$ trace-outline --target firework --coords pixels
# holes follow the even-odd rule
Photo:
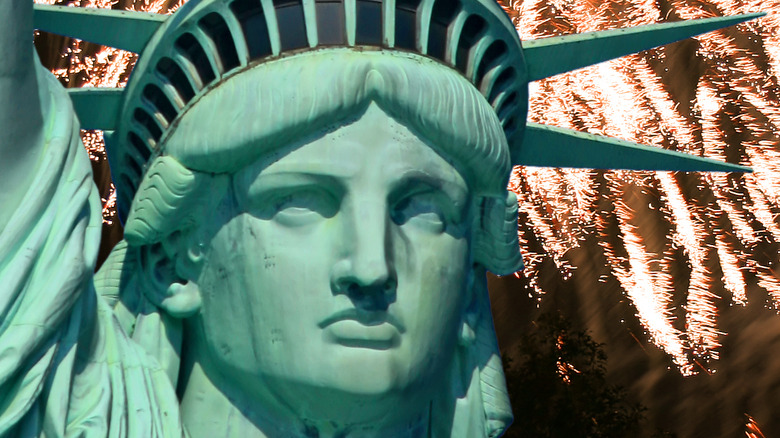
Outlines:
[[[778,114],[777,73],[780,69],[780,54],[778,2],[672,1],[670,9],[661,11],[658,2],[602,2],[568,1],[517,1],[504,3],[524,39],[645,24],[659,21],[766,11],[770,14],[759,21],[699,37],[696,42],[661,48],[532,83],[529,120],[601,134],[752,166],[756,172],[752,175],[690,174],[516,168],[510,186],[518,195],[521,210],[520,239],[527,262],[523,277],[538,278],[545,259],[552,259],[564,280],[575,267],[567,260],[567,252],[579,245],[595,230],[601,252],[609,262],[609,271],[629,297],[650,340],[669,354],[684,375],[707,370],[718,356],[723,334],[718,325],[718,309],[727,303],[747,304],[746,290],[751,287],[764,288],[771,300],[766,304],[776,308],[780,302],[780,283],[773,268],[778,257],[756,257],[756,253],[780,241],[778,231],[780,160],[777,138]],[[681,263],[688,267],[687,281],[674,281],[669,274],[671,263]],[[685,318],[679,318],[673,303],[682,294]],[[541,301],[546,291],[538,281],[529,281]],[[682,80],[695,81],[692,95],[677,82]],[[668,230],[659,243],[657,229]],[[717,296],[717,290],[726,290],[731,296]],[[687,49],[689,58],[680,57]]]

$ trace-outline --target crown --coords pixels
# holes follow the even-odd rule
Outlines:
[[[183,112],[211,88],[227,78],[253,66],[303,52],[334,47],[369,47],[408,52],[431,58],[458,71],[478,89],[495,110],[507,137],[513,165],[695,171],[750,171],[749,168],[649,146],[538,124],[526,123],[529,82],[679,40],[762,16],[751,14],[649,25],[521,42],[510,19],[494,0],[190,0],[170,16],[150,13],[35,5],[35,28],[142,54],[125,89],[77,89],[69,91],[83,129],[105,129],[108,155],[117,194],[118,214],[123,221],[151,156],[161,154],[167,134]]]

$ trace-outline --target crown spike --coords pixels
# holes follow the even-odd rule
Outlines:
[[[138,53],[142,51],[153,34],[168,17],[168,15],[144,12],[130,11],[122,11],[106,9],[39,5],[35,4],[34,9],[34,27],[39,30],[79,39],[98,44]]]
[[[645,25],[629,28],[585,33],[523,41],[523,51],[526,61],[529,82],[549,77],[652,48],[674,42],[764,16],[765,12],[748,14]]]
[[[68,93],[72,100],[74,109],[79,119],[82,129],[114,130],[116,126],[120,107],[123,88],[103,88],[88,87],[84,88],[77,88],[67,89]]]
[[[749,167],[726,163],[711,159],[607,137],[590,134],[568,129],[528,122],[524,138],[518,155],[515,159],[516,164],[529,166],[610,169],[673,171],[745,172],[753,172]]]

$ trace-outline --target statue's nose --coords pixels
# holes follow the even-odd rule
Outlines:
[[[382,203],[374,201],[361,204],[355,208],[349,219],[344,225],[345,229],[343,247],[345,249],[343,257],[334,266],[331,278],[331,286],[334,293],[347,295],[357,306],[371,308],[386,306],[394,300],[397,282],[392,251],[391,232],[392,224],[387,209]]]

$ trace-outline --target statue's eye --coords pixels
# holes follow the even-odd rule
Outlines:
[[[430,193],[419,193],[404,198],[395,204],[391,212],[391,217],[394,222],[400,225],[411,225],[431,232],[438,233],[445,231],[447,224],[447,217],[446,213],[447,207],[442,199],[434,194]]]
[[[309,224],[325,218],[333,217],[338,212],[338,202],[334,197],[325,191],[314,188],[307,188],[279,194],[268,202],[270,204],[266,206],[267,216],[268,218],[287,226],[300,226]]]

